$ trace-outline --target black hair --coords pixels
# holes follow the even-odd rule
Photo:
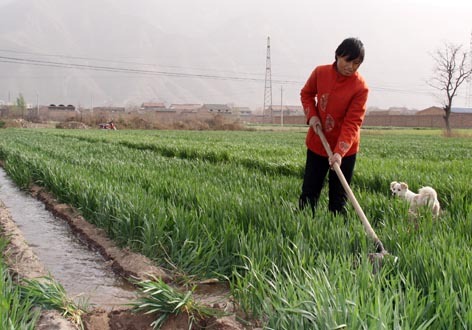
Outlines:
[[[335,58],[337,61],[337,57],[343,57],[347,56],[347,61],[351,61],[359,58],[363,63],[365,51],[363,43],[359,39],[355,38],[348,38],[343,41],[337,48],[335,52]]]

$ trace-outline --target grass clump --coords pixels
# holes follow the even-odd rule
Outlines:
[[[1,259],[1,250],[0,252],[0,329],[16,329],[33,330],[39,317],[39,311],[34,309],[34,305],[30,299],[25,299],[22,297],[20,288],[8,271],[8,269]],[[0,242],[1,246],[4,242]],[[0,249],[3,250],[3,245]]]
[[[33,279],[23,279],[21,287],[21,294],[23,298],[31,302],[35,305],[45,309],[54,309],[59,311],[63,316],[71,321],[82,329],[83,329],[82,315],[86,312],[86,302],[77,303],[68,297],[62,285],[49,276]]]
[[[147,314],[157,313],[158,317],[151,325],[154,329],[160,329],[164,324],[170,315],[176,315],[183,314],[188,316],[189,322],[188,329],[192,329],[194,325],[198,326],[201,321],[208,318],[220,316],[224,314],[222,311],[209,307],[195,301],[192,295],[195,288],[184,293],[168,285],[161,279],[154,277],[151,280],[134,281],[142,295],[138,300],[132,303],[134,312],[143,312]]]

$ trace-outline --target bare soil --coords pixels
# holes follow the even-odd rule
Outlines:
[[[34,185],[31,189],[32,195],[42,201],[45,205],[55,216],[68,222],[73,232],[92,249],[99,252],[104,258],[110,262],[115,273],[127,279],[131,277],[142,279],[147,279],[150,275],[161,279],[170,285],[174,286],[172,274],[154,265],[151,260],[140,254],[118,247],[106,236],[105,232],[86,221],[73,207],[60,203],[50,194],[40,187]],[[11,238],[5,252],[5,260],[14,275],[19,278],[33,278],[47,275],[47,271],[28,245],[4,204],[0,200],[0,235]],[[193,329],[208,328],[218,330],[249,329],[256,329],[255,325],[244,325],[237,321],[236,314],[239,314],[232,300],[226,283],[210,281],[199,285],[193,295],[196,301],[225,312],[227,316],[203,320]],[[83,316],[85,330],[116,330],[120,329],[139,330],[153,329],[150,325],[158,316],[157,314],[146,314],[133,312],[129,309],[107,311],[97,308]],[[67,330],[76,328],[72,323],[65,319],[57,311],[44,311],[36,329],[54,329]],[[188,329],[188,315],[182,314],[170,317],[161,329],[165,330],[176,329]]]

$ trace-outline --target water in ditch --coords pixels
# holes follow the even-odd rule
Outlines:
[[[120,277],[116,276],[103,258],[97,253],[90,250],[75,237],[66,222],[56,217],[46,210],[44,204],[25,192],[19,190],[7,175],[4,169],[0,167],[0,198],[8,209],[14,221],[26,240],[41,262],[55,279],[63,285],[69,297],[77,301],[85,299],[91,304],[108,310],[120,308],[135,297],[135,292],[132,286]]]

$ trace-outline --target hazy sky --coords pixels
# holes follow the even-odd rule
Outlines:
[[[128,17],[135,17],[144,20],[169,36],[164,52],[150,55],[143,53],[127,55],[89,50],[85,53],[75,50],[73,54],[62,48],[60,54],[103,58],[111,60],[136,61],[154,65],[159,70],[173,68],[177,71],[186,74],[201,74],[205,82],[205,91],[192,87],[179,91],[178,85],[187,78],[166,77],[166,86],[173,85],[173,93],[164,100],[169,103],[190,102],[220,103],[232,102],[253,107],[262,106],[264,95],[264,84],[267,35],[271,40],[271,63],[273,104],[281,104],[281,95],[285,104],[299,104],[299,91],[315,66],[330,63],[334,60],[334,50],[344,38],[352,36],[360,38],[365,44],[366,56],[360,70],[371,89],[368,105],[386,108],[396,106],[421,109],[434,105],[441,105],[442,99],[437,97],[438,93],[425,83],[432,78],[434,65],[431,54],[447,42],[463,45],[463,51],[469,51],[472,29],[472,0],[360,0],[356,1],[338,0],[176,0],[168,1],[146,0],[94,0],[94,6],[83,10],[101,10],[105,15],[107,6],[112,6]],[[198,56],[187,56],[182,63],[182,48],[192,40],[206,46],[198,52]],[[258,81],[230,80],[224,81],[207,79],[212,75],[222,75],[228,77],[251,77]],[[468,105],[465,87],[456,99],[455,107]],[[96,30],[105,35],[112,26],[97,26]],[[126,19],[121,18],[115,23],[126,29]],[[25,0],[0,0],[0,6],[7,3],[20,2]],[[58,54],[58,49],[42,50]],[[225,86],[225,92],[218,90],[219,86]],[[100,86],[106,93],[106,86]],[[82,13],[77,12],[78,20]],[[114,102],[112,96],[108,102]],[[199,92],[201,97],[195,97]]]
[[[472,0],[361,0],[357,1],[280,0],[255,1],[251,0],[233,1],[188,1],[176,0],[167,8],[173,15],[184,18],[190,25],[201,27],[193,32],[203,34],[212,25],[232,18],[247,19],[248,29],[257,32],[262,31],[271,36],[271,63],[272,77],[304,82],[315,65],[329,63],[333,60],[335,49],[342,39],[351,36],[359,37],[364,43],[366,48],[366,59],[360,69],[372,90],[369,100],[370,106],[402,106],[423,108],[439,102],[433,91],[425,82],[431,78],[434,66],[431,54],[446,41],[464,45],[464,50],[468,51],[471,40],[472,26]],[[299,86],[291,84],[284,87],[284,97],[293,102],[298,102]],[[273,102],[278,102],[280,93],[280,85],[273,85]],[[466,105],[465,88],[457,99],[457,104]],[[285,52],[289,52],[291,62],[281,62],[280,59]],[[251,71],[261,70],[262,63],[256,59]],[[186,33],[186,28],[177,24],[174,28],[181,33]],[[202,13],[200,7],[213,8]]]

